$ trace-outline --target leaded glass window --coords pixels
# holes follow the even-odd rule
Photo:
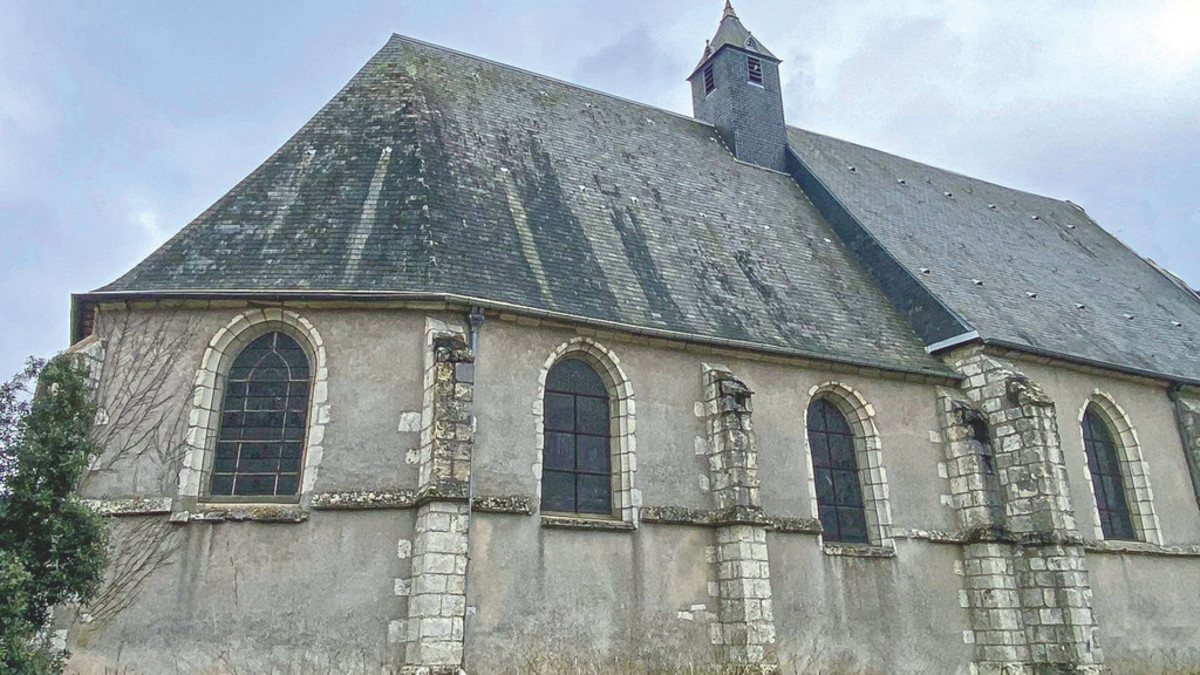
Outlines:
[[[1121,467],[1119,450],[1108,426],[1100,414],[1090,406],[1085,412],[1083,423],[1083,433],[1085,450],[1090,471],[1103,535],[1107,539],[1130,540],[1136,539],[1129,510]]]
[[[605,383],[591,366],[579,359],[566,359],[555,365],[547,375],[544,405],[544,440],[542,486],[542,509],[546,511],[576,513],[611,514],[613,509],[611,493],[612,477],[611,470],[610,399]]]
[[[270,332],[254,340],[239,353],[229,370],[225,384],[219,432],[213,460],[209,493],[213,496],[247,496],[280,497],[294,496],[298,493],[308,415],[311,375],[308,357],[296,340],[283,332]]]
[[[868,543],[869,541],[855,449],[855,436],[845,417],[835,405],[826,399],[817,399],[810,405],[808,413],[808,438],[812,453],[819,517],[826,541]]]

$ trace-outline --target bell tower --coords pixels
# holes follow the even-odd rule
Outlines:
[[[694,116],[715,126],[737,159],[784,172],[787,142],[779,74],[780,61],[745,28],[728,0],[718,30],[706,46],[699,64],[688,79],[692,86]]]

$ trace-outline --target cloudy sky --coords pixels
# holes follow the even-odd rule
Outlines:
[[[722,0],[566,0],[333,2],[297,0],[126,0],[122,1],[0,0],[0,376],[16,371],[25,354],[49,355],[67,345],[70,293],[95,289],[127,270],[252,170],[307,120],[396,32],[684,113],[691,113],[685,78],[719,21]],[[1017,188],[1075,201],[1124,242],[1200,287],[1200,37],[1200,2],[1193,0],[1037,0],[739,0],[734,4],[747,27],[782,59],[788,122]]]

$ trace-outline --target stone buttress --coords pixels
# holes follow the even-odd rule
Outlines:
[[[1068,673],[1100,672],[1104,658],[1096,642],[1097,628],[1083,546],[1074,516],[1054,404],[1038,387],[1012,365],[972,348],[955,354],[950,360],[966,377],[961,393],[942,391],[943,432],[947,451],[947,469],[956,516],[967,537],[963,550],[964,589],[977,651],[976,671],[989,673],[1055,672]]]
[[[425,386],[419,465],[418,507],[413,538],[406,627],[406,663],[428,673],[456,672],[463,658],[466,603],[465,587],[468,561],[469,495],[474,425],[472,410],[474,379],[474,356],[462,331],[432,323],[427,331]]]
[[[718,603],[718,623],[711,627],[713,642],[719,644],[727,662],[753,668],[755,672],[776,672],[774,652],[775,633],[768,553],[766,541],[767,521],[760,505],[756,450],[752,425],[751,391],[729,371],[719,366],[706,366],[704,373],[707,445],[710,485],[715,507],[716,543],[716,579]]]

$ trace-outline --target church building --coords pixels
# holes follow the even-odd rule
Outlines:
[[[103,452],[80,489],[111,526],[111,559],[102,593],[90,606],[63,608],[55,626],[73,673],[459,673],[1128,673],[1200,670],[1200,297],[1106,232],[1078,205],[985,182],[796,127],[785,121],[778,59],[728,6],[691,74],[694,117],[677,114],[394,34],[329,103],[249,176],[120,279],[72,298],[72,351],[91,366]]]

